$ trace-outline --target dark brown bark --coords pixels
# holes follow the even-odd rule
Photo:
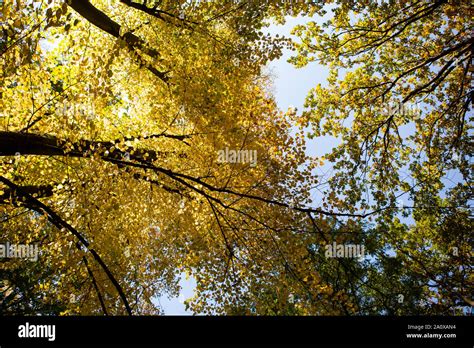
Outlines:
[[[127,32],[120,36],[120,24],[114,21],[104,13],[91,4],[89,0],[67,0],[67,4],[86,20],[98,28],[117,38],[122,38],[131,49],[139,49],[148,55],[153,58],[159,57],[160,55],[158,51],[152,48],[143,40],[131,32]],[[166,83],[168,78],[165,72],[162,72],[151,66],[147,66],[147,69]]]
[[[38,198],[49,197],[53,195],[53,185],[42,185],[36,186],[32,185],[20,186],[22,191],[27,193]],[[0,204],[3,204],[12,202],[16,202],[18,196],[16,192],[10,188],[6,188],[0,196]]]
[[[80,244],[91,254],[94,259],[101,267],[116,289],[125,306],[126,310],[129,315],[132,315],[132,311],[124,292],[121,286],[116,279],[111,271],[105,263],[100,255],[92,248],[91,248],[89,243],[84,236],[73,227],[65,221],[48,206],[38,200],[22,190],[21,187],[4,177],[0,175],[0,181],[16,193],[19,198],[21,198],[25,206],[42,214],[46,213],[49,221],[57,228],[61,230],[64,228],[77,238]]]
[[[53,136],[27,133],[0,131],[0,156],[31,155],[58,156],[83,157],[91,157],[93,153],[98,153],[103,159],[113,159],[143,161],[152,161],[170,156],[176,156],[182,158],[186,157],[186,153],[179,153],[175,151],[160,151],[137,149],[127,146],[122,146],[122,150],[117,149],[115,146],[119,141],[108,142],[104,141],[99,141],[81,140],[75,143],[70,143],[65,140],[59,139]],[[164,134],[155,136],[157,137],[161,136],[179,140],[183,140],[186,136]],[[113,145],[115,149],[111,149]]]

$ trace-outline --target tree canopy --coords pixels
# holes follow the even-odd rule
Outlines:
[[[2,6],[0,117],[0,242],[39,245],[40,253],[37,263],[19,259],[0,259],[0,313],[21,313],[105,315],[160,314],[157,296],[178,296],[183,273],[196,279],[195,295],[185,303],[193,313],[295,315],[428,314],[462,313],[463,306],[472,305],[472,217],[470,212],[472,132],[472,23],[467,2],[438,1],[371,1],[257,2],[54,0],[43,1],[5,0]],[[327,87],[319,85],[309,92],[304,113],[278,110],[265,64],[281,57],[285,48],[294,52],[291,62],[298,68],[316,61],[331,68]],[[288,16],[322,16],[330,7],[334,15],[323,27],[312,21],[293,29],[298,40],[264,34],[269,22],[283,23]],[[325,159],[307,155],[307,139],[330,134],[342,140]],[[334,243],[364,245],[366,258],[328,258],[326,250]],[[256,161],[218,160],[219,151],[256,154]],[[331,162],[336,172],[329,179],[315,176],[315,168]],[[311,191],[323,184],[323,204],[312,202]],[[457,180],[447,188],[445,178],[455,171]],[[401,196],[412,205],[399,207],[396,202]],[[419,104],[410,110],[391,106]]]

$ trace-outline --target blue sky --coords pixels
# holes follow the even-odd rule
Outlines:
[[[304,109],[304,103],[308,92],[318,84],[326,87],[329,70],[315,61],[302,68],[296,68],[286,61],[295,53],[285,49],[282,57],[269,63],[266,70],[272,80],[272,91],[279,108],[284,111],[291,107],[296,107],[299,115]],[[186,311],[183,301],[193,296],[193,290],[195,286],[195,280],[191,278],[187,280],[183,277],[181,281],[182,291],[180,297],[174,298],[160,297],[159,302],[166,315],[191,315],[192,313]],[[314,21],[321,24],[333,13],[329,11],[324,17],[287,17],[284,25],[271,25],[264,31],[274,35],[292,37],[290,33],[292,28],[300,24],[304,24],[310,21]],[[325,136],[307,140],[307,154],[311,156],[323,156],[340,143],[335,137]],[[443,181],[450,187],[461,179],[458,174],[451,171]],[[316,169],[316,174],[327,178],[331,173],[331,164],[326,164]],[[313,205],[317,206],[321,201],[322,194],[316,190],[312,190]],[[412,203],[405,194],[398,203],[411,206]],[[407,218],[401,218],[402,222],[409,224],[413,223],[411,216]],[[404,131],[408,133],[414,130],[412,124]]]
[[[320,65],[316,62],[312,62],[303,68],[296,68],[287,60],[295,53],[289,50],[285,50],[280,58],[269,63],[266,72],[269,73],[272,79],[272,91],[278,106],[283,112],[292,107],[297,108],[297,113],[301,113],[304,109],[305,98],[310,90],[320,83],[323,86],[327,85],[327,80],[329,72],[327,67]],[[186,310],[183,301],[193,296],[193,290],[196,284],[193,278],[186,280],[183,276],[180,282],[182,289],[180,296],[176,298],[160,297],[159,302],[166,315],[191,315],[192,313]],[[314,21],[322,24],[333,13],[329,11],[324,17],[287,17],[285,25],[277,25],[273,24],[266,28],[265,32],[276,35],[296,38],[290,34],[291,30],[297,25],[306,23],[310,21]],[[330,152],[339,142],[336,138],[329,136],[322,136],[312,139],[307,138],[307,154],[311,156],[322,156]],[[332,167],[328,162],[322,166],[316,169],[316,175],[326,178],[330,176]],[[319,190],[312,190],[313,205],[317,206],[321,202],[322,194]],[[402,218],[402,222],[409,223],[414,221],[410,218]],[[402,204],[409,205],[407,198]]]
[[[287,60],[296,53],[289,50],[285,50],[282,57],[268,64],[267,70],[273,78],[273,91],[278,107],[284,111],[291,107],[296,107],[298,115],[304,110],[304,102],[310,90],[319,84],[326,87],[329,74],[328,68],[314,61],[302,68],[296,68]],[[325,16],[305,17],[286,17],[286,23],[283,25],[271,25],[267,30],[268,33],[293,38],[298,41],[296,37],[290,34],[291,30],[297,25],[305,24],[312,20],[320,25],[332,16],[332,12],[328,10]],[[306,138],[307,146],[306,153],[310,156],[315,157],[324,156],[340,143],[337,138],[330,136],[322,136],[312,139]],[[327,178],[330,174],[333,166],[327,163],[322,166],[316,168],[315,174],[323,178]],[[313,204],[317,205],[321,202],[322,194],[318,189],[314,189],[311,193]]]
[[[296,107],[299,113],[303,110],[303,106],[306,96],[311,89],[319,83],[325,85],[328,74],[328,69],[314,62],[303,68],[298,69],[286,61],[291,57],[291,51],[285,50],[283,56],[267,65],[267,72],[271,74],[273,82],[273,91],[278,107],[285,112],[290,107]],[[185,310],[184,300],[193,296],[193,290],[195,286],[195,280],[191,278],[187,280],[183,276],[180,282],[182,289],[180,296],[175,298],[169,298],[163,295],[158,301],[166,315],[191,315],[192,313]],[[270,25],[265,31],[274,35],[290,37],[290,32],[293,27],[299,24],[303,24],[311,20],[319,22],[325,20],[325,17],[316,17],[312,18],[304,17],[287,17],[287,22],[283,25]],[[337,143],[333,137],[319,137],[318,139],[308,140],[308,154],[315,156],[327,153]],[[323,172],[328,169],[320,168]]]

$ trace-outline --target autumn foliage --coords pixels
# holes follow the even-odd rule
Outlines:
[[[204,1],[6,0],[2,2],[0,49],[0,242],[39,245],[40,254],[37,263],[15,258],[0,259],[0,314],[98,315],[161,314],[158,296],[179,296],[182,275],[196,279],[195,295],[185,303],[193,313],[241,315],[463,314],[463,308],[472,304],[472,139],[472,23],[469,1],[318,1],[310,2],[246,1]],[[330,67],[329,84],[309,90],[304,111],[278,110],[265,65],[281,56],[284,48],[293,50],[291,61],[297,68],[317,63]],[[293,40],[264,33],[268,23],[283,23],[288,16],[309,16],[308,23],[293,28]],[[318,158],[307,155],[307,141],[329,134],[341,140],[327,156]],[[364,245],[365,257],[328,257],[325,251],[332,245]],[[255,151],[257,162],[217,160],[222,150]],[[333,174],[322,178],[315,169],[331,164]],[[323,26],[312,20],[330,11],[331,19]],[[323,195],[322,202],[313,202],[312,193],[317,188]],[[405,113],[398,105],[417,105]]]

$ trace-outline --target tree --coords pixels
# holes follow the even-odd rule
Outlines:
[[[154,299],[163,294],[178,295],[181,274],[193,276],[197,283],[195,296],[186,303],[194,312],[225,314],[346,314],[414,313],[420,310],[416,299],[427,294],[426,269],[434,273],[441,305],[428,308],[426,313],[445,313],[469,294],[466,253],[471,225],[460,205],[467,203],[466,191],[461,185],[435,207],[418,205],[414,212],[420,215],[414,227],[398,222],[392,208],[381,203],[364,212],[355,211],[357,190],[347,196],[346,204],[338,192],[352,179],[333,178],[333,190],[328,192],[326,206],[313,206],[310,196],[311,188],[319,182],[312,172],[319,163],[305,155],[305,132],[290,132],[299,115],[279,111],[268,87],[270,81],[263,68],[268,61],[279,57],[290,40],[263,35],[262,29],[268,19],[282,22],[287,14],[318,14],[325,10],[322,3],[223,2],[147,1],[45,1],[27,2],[10,0],[3,5],[3,36],[0,42],[2,72],[0,150],[0,208],[2,240],[20,244],[38,243],[41,251],[38,265],[21,259],[2,262],[1,309],[3,313],[84,314],[103,315],[161,313]],[[364,244],[372,260],[327,258],[324,249],[333,242]],[[443,251],[455,244],[460,252],[454,263],[439,263]],[[388,179],[380,177],[373,181],[383,196],[395,174]],[[427,233],[436,247],[431,256],[421,251]],[[394,250],[401,255],[393,261],[386,259],[386,250]],[[382,156],[373,160],[376,169],[387,165]],[[349,11],[342,1],[340,19],[347,18]],[[342,151],[352,151],[358,143],[352,139]],[[231,157],[219,161],[218,153],[233,151]],[[402,305],[395,300],[401,291],[407,299]],[[454,243],[452,239],[460,229],[466,234]],[[464,138],[465,126],[458,144],[467,151]],[[365,220],[368,216],[377,216],[377,225]],[[453,230],[451,215],[461,219]],[[256,162],[249,161],[249,154],[256,154]]]
[[[281,242],[272,234],[296,230],[299,224],[287,225],[292,215],[288,200],[306,203],[308,194],[299,191],[301,171],[296,168],[305,161],[301,140],[295,142],[289,135],[289,119],[276,110],[275,103],[266,91],[266,80],[260,68],[269,59],[280,54],[285,39],[264,38],[260,32],[262,11],[278,13],[277,6],[250,4],[246,7],[229,2],[222,5],[203,3],[198,6],[164,1],[160,7],[126,1],[107,7],[105,2],[72,1],[27,3],[12,1],[5,4],[2,15],[10,19],[3,25],[5,36],[2,41],[2,111],[3,129],[0,135],[0,154],[2,158],[2,238],[9,241],[26,236],[31,240],[51,240],[52,245],[41,243],[42,261],[59,271],[35,286],[36,296],[46,293],[66,307],[60,314],[119,314],[156,313],[159,309],[151,299],[165,292],[176,295],[181,272],[187,272],[209,278],[216,269],[225,269],[221,275],[223,284],[270,272],[281,266],[284,255],[276,254]],[[217,163],[217,151],[225,148],[258,151],[258,165],[254,167],[246,163]],[[265,243],[269,244],[269,255],[260,252]],[[16,263],[6,263],[6,270],[16,270]],[[251,264],[259,264],[261,269],[258,274]],[[32,270],[31,279],[42,276]]]
[[[465,15],[471,6],[466,2],[438,0],[433,2],[415,1],[368,1],[362,2],[334,1],[334,16],[322,25],[312,22],[293,29],[299,40],[294,45],[297,54],[290,59],[298,68],[317,61],[328,66],[331,71],[327,87],[317,86],[307,95],[305,111],[300,120],[301,127],[311,126],[311,137],[330,135],[342,138],[341,143],[325,158],[334,164],[335,173],[330,179],[324,198],[327,204],[343,211],[377,212],[378,250],[387,249],[397,253],[397,267],[404,267],[407,274],[419,277],[417,286],[425,293],[422,297],[435,302],[431,304],[445,314],[455,304],[473,304],[466,292],[472,292],[472,277],[470,273],[472,234],[463,232],[473,227],[469,209],[472,196],[472,165],[468,162],[472,152],[472,143],[469,138],[472,127],[472,63],[473,41],[471,33],[472,19]],[[399,222],[400,215],[413,218],[415,223],[412,227]],[[448,182],[454,172],[456,181]]]

